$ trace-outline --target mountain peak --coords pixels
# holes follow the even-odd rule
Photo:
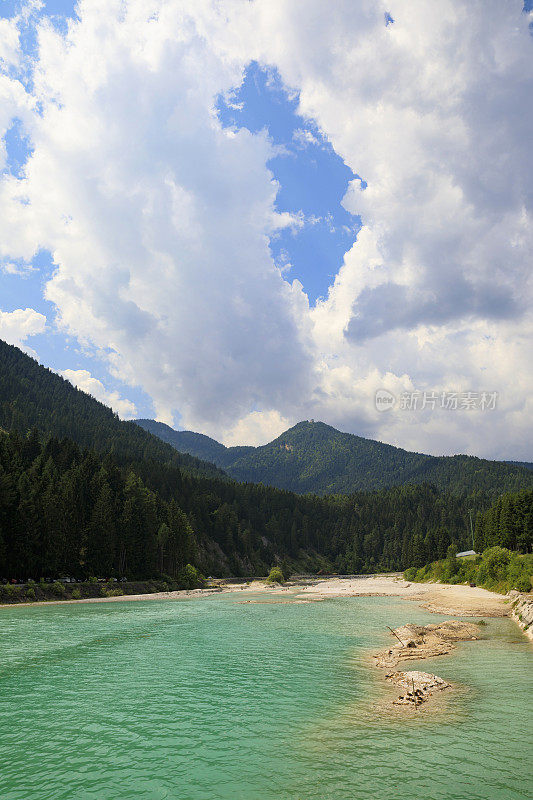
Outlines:
[[[341,431],[321,421],[312,419],[300,421],[272,441],[260,447],[245,446],[227,447],[204,435],[187,431],[175,431],[152,421],[138,421],[143,427],[161,437],[180,451],[212,462],[238,481],[257,482],[300,493],[333,494],[341,493],[349,494],[359,490],[374,490],[397,485],[431,483],[442,489],[461,494],[465,491],[483,490],[495,494],[533,486],[533,476],[519,465],[513,466],[499,462],[492,462],[468,456],[438,457],[410,452],[394,446]]]
[[[272,441],[276,442],[284,438],[306,434],[322,437],[327,436],[333,436],[354,435],[352,434],[344,434],[334,427],[319,420],[310,419],[301,421],[285,431]]]

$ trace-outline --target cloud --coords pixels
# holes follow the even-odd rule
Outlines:
[[[222,432],[221,440],[226,446],[241,445],[248,445],[259,446],[278,437],[281,433],[289,428],[295,421],[282,416],[276,409],[265,411],[254,411],[239,420],[236,425]]]
[[[317,2],[309,3],[307,24],[301,27],[294,2],[258,3],[265,31],[283,30],[283,37],[260,36],[262,58],[274,61],[287,83],[300,89],[300,113],[316,120],[345,162],[369,184],[362,192],[360,178],[354,180],[343,202],[348,210],[360,216],[380,255],[382,265],[378,283],[374,272],[361,281],[365,255],[357,241],[344,268],[359,273],[357,291],[351,291],[351,315],[357,321],[347,333],[356,339],[416,325],[475,317],[488,319],[521,316],[527,311],[521,286],[527,277],[532,245],[533,164],[528,143],[533,132],[533,114],[529,100],[533,92],[532,41],[520,2],[447,2],[431,7],[422,1],[396,0],[391,5],[339,2],[333,15]],[[389,306],[387,315],[376,326],[375,313],[382,303]],[[395,24],[383,25],[384,9],[390,11]],[[339,275],[331,294],[346,290]]]
[[[25,345],[26,339],[34,335],[44,333],[46,326],[46,317],[32,308],[20,309],[9,312],[0,311],[0,338],[10,344],[20,347],[26,352],[35,357],[36,355],[33,350]]]
[[[177,411],[183,424],[229,440],[274,435],[285,421],[314,417],[350,430],[422,450],[464,450],[496,456],[524,457],[533,388],[523,368],[527,362],[529,275],[533,251],[532,197],[533,43],[519,0],[445,0],[437,5],[418,0],[367,3],[337,0],[334,11],[320,0],[306,2],[305,25],[297,0],[214,1],[165,0],[82,0],[65,34],[40,21],[31,96],[10,73],[3,76],[7,102],[2,131],[18,114],[34,147],[21,177],[5,175],[0,186],[0,249],[6,259],[28,263],[41,248],[51,251],[56,268],[45,295],[57,307],[57,325],[98,351],[115,377],[142,388],[153,398],[159,418],[171,423]],[[296,213],[276,213],[277,184],[267,166],[274,151],[265,133],[222,129],[214,111],[219,93],[231,96],[251,60],[276,68],[293,96],[299,96],[299,112],[356,174],[343,201],[349,212],[361,216],[362,227],[326,297],[311,308],[301,285],[274,265],[268,243],[277,230],[304,222]],[[501,402],[493,416],[380,414],[373,407],[374,392],[381,386],[395,392],[410,389],[500,390]]]
[[[17,309],[11,312],[0,311],[0,330],[1,338],[13,344],[24,341],[27,337],[44,332],[46,325],[46,316],[30,308],[24,309]]]
[[[130,419],[135,418],[137,414],[137,410],[133,402],[127,399],[121,397],[117,391],[110,391],[105,388],[101,381],[93,377],[89,371],[81,369],[77,370],[67,369],[60,371],[60,374],[67,379],[75,386],[111,408],[123,419]]]
[[[201,426],[209,422],[226,427],[258,405],[272,407],[297,398],[307,385],[310,358],[299,338],[298,289],[285,281],[269,255],[269,236],[278,228],[303,224],[297,216],[275,213],[274,203],[278,187],[266,165],[273,151],[265,135],[223,130],[214,113],[216,96],[242,81],[243,65],[241,57],[223,58],[207,43],[208,27],[225,22],[214,9],[179,3],[80,3],[77,9],[80,21],[72,24],[65,37],[42,22],[39,31],[39,58],[35,73],[35,95],[43,109],[28,126],[34,149],[22,180],[4,180],[4,250],[28,261],[40,248],[50,249],[57,268],[45,291],[58,310],[58,324],[71,334],[99,349],[116,377],[142,386],[155,401],[158,417],[170,420],[178,409],[185,424]]]
[[[19,24],[21,17],[15,16],[11,18],[0,18],[0,65],[4,70],[8,70],[13,67],[19,67],[21,59],[20,38]]]
[[[311,310],[319,376],[312,396],[313,416],[324,417],[348,429],[433,452],[452,449],[493,455],[527,454],[528,410],[533,387],[523,368],[531,335],[531,265],[533,254],[533,165],[528,144],[533,134],[533,43],[528,26],[531,19],[518,0],[464,3],[448,0],[435,6],[413,0],[369,4],[339,1],[333,14],[317,0],[306,5],[306,25],[301,25],[296,3],[283,0],[255,3],[260,22],[255,24],[256,59],[275,64],[286,84],[299,90],[299,113],[313,120],[358,178],[354,179],[343,201],[348,211],[361,216],[363,226],[325,300]],[[501,405],[490,420],[486,417],[392,414],[376,420],[370,390],[386,384],[430,390],[439,387],[471,389],[495,388],[501,392]],[[384,25],[385,10],[395,22]]]
[[[321,143],[314,133],[310,129],[299,128],[294,131],[293,136],[293,141],[302,147],[306,147],[310,145],[319,146]]]

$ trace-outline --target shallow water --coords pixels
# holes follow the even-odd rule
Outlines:
[[[533,649],[510,620],[488,620],[485,641],[460,644],[452,656],[414,664],[468,688],[453,695],[439,712],[402,716],[381,713],[382,687],[375,670],[368,668],[367,653],[390,643],[386,627],[409,621],[423,623],[445,618],[422,611],[414,603],[394,598],[345,598],[305,604],[242,604],[240,594],[224,594],[185,602],[155,601],[6,608],[0,610],[0,800],[165,800],[238,800],[327,800],[520,800],[533,797],[531,766],[533,751]]]

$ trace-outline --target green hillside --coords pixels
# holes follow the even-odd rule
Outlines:
[[[112,410],[77,388],[53,371],[42,366],[19,349],[0,340],[0,429],[25,432],[34,427],[44,434],[50,434],[58,438],[69,437],[80,446],[115,455],[118,459],[131,460],[152,459],[162,462],[170,462],[187,470],[212,475],[221,474],[211,463],[202,462],[187,453],[181,454],[157,437],[145,431],[133,422],[121,421]]]
[[[445,491],[456,494],[483,491],[496,496],[504,491],[513,491],[533,487],[533,472],[520,465],[486,460],[464,455],[436,457],[407,451],[387,444],[342,432],[321,422],[301,422],[268,444],[261,447],[226,447],[208,437],[186,431],[177,431],[154,421],[138,420],[139,424],[162,438],[180,451],[211,460],[235,479],[241,481],[259,482],[300,493],[332,494],[385,488],[397,485],[430,483]]]
[[[297,494],[255,483],[240,484],[195,458],[179,455],[171,446],[131,423],[123,423],[108,409],[17,349],[0,343],[0,579],[72,576],[86,579],[93,575],[124,576],[132,580],[166,576],[177,579],[188,562],[210,575],[265,575],[273,564],[283,562],[298,571],[315,572],[320,569],[351,572],[399,569],[443,557],[452,541],[465,548],[469,542],[468,515],[489,508],[490,498],[487,492],[452,494],[426,484],[324,497]],[[310,427],[304,424],[287,433],[309,446],[328,426]],[[295,456],[304,445],[282,437],[270,446],[277,453]],[[229,448],[243,459],[269,448]]]
[[[513,589],[523,592],[531,592],[533,584],[533,490],[503,494],[490,508],[477,514],[473,546],[478,554],[463,558],[456,558],[456,547],[450,546],[446,558],[421,566],[420,553],[413,553],[413,564],[404,574],[406,579],[419,582],[436,581],[475,585],[504,594]]]
[[[241,449],[251,451],[254,447],[244,448],[228,448],[206,435],[189,431],[177,431],[164,423],[148,419],[139,419],[135,421],[140,427],[158,437],[181,453],[190,454],[215,464],[220,467],[227,463],[231,463],[235,458],[233,451]]]

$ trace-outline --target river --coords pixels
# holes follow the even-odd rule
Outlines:
[[[462,686],[437,713],[426,711],[415,717],[381,711],[382,686],[377,671],[368,665],[368,652],[385,647],[391,639],[386,627],[410,621],[422,624],[445,619],[401,598],[342,598],[309,603],[273,602],[243,603],[238,594],[224,594],[186,601],[149,601],[0,608],[0,800],[338,800],[529,800],[532,796],[533,648],[509,619],[491,619],[482,630],[485,640],[460,644],[454,654],[419,666]]]

